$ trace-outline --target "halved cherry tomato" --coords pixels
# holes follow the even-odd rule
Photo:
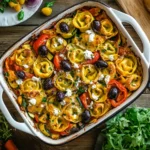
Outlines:
[[[84,93],[79,97],[85,109],[88,109],[88,105],[90,104],[90,99],[88,93],[86,93],[88,92]]]
[[[116,107],[123,103],[127,98],[127,90],[121,83],[116,80],[112,79],[114,80],[111,80],[108,84],[108,92],[111,88],[112,87],[117,87],[119,90],[119,94],[116,100],[114,99],[109,99],[109,101],[110,101],[112,106],[115,107]]]
[[[54,57],[53,62],[56,69],[56,70],[60,70],[61,68],[61,59],[59,55],[57,53]]]
[[[22,67],[15,64],[13,64],[14,68],[15,71],[22,70],[23,70]]]
[[[100,11],[101,11],[100,8],[92,8],[88,11],[95,17],[96,15],[97,17]]]
[[[70,130],[73,126],[74,125],[70,123],[68,127],[65,131],[61,132],[60,133],[61,136],[65,136],[69,134],[70,132]]]
[[[39,121],[39,117],[36,113],[34,116],[35,121],[38,123]]]
[[[100,56],[99,52],[94,52],[94,58],[86,61],[82,64],[94,64],[95,62],[99,60]]]
[[[49,37],[49,35],[45,34],[44,34],[40,35],[40,36],[33,44],[33,49],[35,50],[36,54],[38,54],[38,50],[41,45],[45,44],[46,41]]]

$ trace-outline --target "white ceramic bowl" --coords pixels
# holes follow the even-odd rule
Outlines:
[[[52,19],[46,22],[21,39],[8,49],[3,55],[0,61],[0,83],[2,87],[0,87],[0,108],[8,121],[11,125],[20,130],[31,134],[38,137],[39,138],[43,141],[49,144],[56,145],[65,143],[83,134],[96,126],[101,124],[110,118],[115,115],[133,102],[143,91],[146,87],[149,79],[149,75],[150,49],[150,45],[148,40],[141,28],[135,20],[131,17],[130,16],[115,10],[99,2],[88,1],[88,2],[81,3],[72,7],[61,13]],[[8,86],[3,75],[3,65],[4,61],[12,52],[33,35],[36,34],[36,35],[40,33],[40,31],[51,26],[53,22],[60,20],[64,16],[67,14],[72,12],[79,8],[83,7],[84,6],[94,6],[99,7],[106,11],[108,15],[127,39],[128,45],[131,45],[134,52],[141,60],[141,62],[143,69],[143,80],[141,85],[139,89],[132,94],[125,102],[116,108],[115,108],[111,110],[97,121],[96,123],[90,124],[78,132],[66,137],[56,140],[54,140],[48,137],[44,136],[41,132],[34,128],[34,125],[32,121],[25,112],[21,111],[15,99],[16,97],[15,95]],[[15,121],[11,116],[7,108],[6,107],[2,98],[3,89],[4,89],[13,104],[23,119],[25,123],[20,123]],[[130,24],[131,24],[138,34],[143,44],[144,53],[141,52],[132,39],[124,27],[123,28],[122,22],[126,22]]]

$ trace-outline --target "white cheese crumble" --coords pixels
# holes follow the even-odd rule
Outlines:
[[[92,100],[90,104],[88,107],[91,109],[93,109],[93,104],[94,104]]]
[[[66,104],[66,101],[64,100],[59,103],[63,106],[67,105]]]
[[[72,95],[72,91],[69,89],[67,89],[66,92],[65,96],[70,97]]]
[[[93,86],[92,84],[92,89],[95,89],[96,87],[95,83]]]
[[[59,110],[55,108],[54,109],[53,114],[56,116],[58,116],[59,112]]]
[[[75,63],[74,64],[74,68],[79,68],[79,65]]]
[[[90,80],[90,84],[93,84],[92,80],[91,82]]]
[[[93,33],[89,35],[89,42],[93,42],[94,40],[95,34]]]
[[[113,55],[109,55],[109,60],[112,61],[114,60],[114,56]]]
[[[32,78],[33,81],[38,81],[36,82],[40,81],[40,78],[38,78],[34,76]]]
[[[57,43],[54,43],[54,47],[57,47],[58,46]]]
[[[55,74],[58,72],[54,71],[54,75]]]
[[[41,104],[40,107],[42,108],[46,105],[43,104]]]
[[[106,75],[105,79],[104,79],[106,84],[108,84],[108,83],[110,80],[110,75]]]
[[[75,119],[78,117],[77,114],[74,114],[73,117]]]
[[[104,79],[104,75],[102,74],[101,74],[98,80],[100,81]]]
[[[92,98],[95,100],[98,100],[99,97],[94,94],[92,94]]]
[[[32,98],[29,100],[29,103],[33,104],[31,105],[36,105],[36,99]]]
[[[94,56],[92,52],[88,50],[86,50],[85,49],[84,54],[85,59],[92,59]]]
[[[58,38],[58,40],[59,44],[63,44],[63,39],[62,38]]]
[[[63,58],[65,57],[64,54],[60,54],[59,56]]]
[[[27,69],[28,68],[30,67],[26,64],[24,64],[23,67]]]
[[[21,85],[23,83],[22,79],[18,79],[17,81],[16,79],[16,83],[19,85]]]
[[[92,30],[86,30],[85,33],[90,34],[94,33],[93,32]]]

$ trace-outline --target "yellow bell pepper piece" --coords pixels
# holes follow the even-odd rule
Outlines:
[[[25,2],[25,0],[18,0],[19,4],[23,5]]]

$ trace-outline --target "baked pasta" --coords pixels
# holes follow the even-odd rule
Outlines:
[[[17,101],[22,111],[25,111],[31,118],[35,124],[35,127],[45,135],[53,139],[58,139],[78,131],[88,124],[95,123],[98,119],[104,115],[110,110],[120,105],[135,91],[140,87],[142,80],[142,66],[140,60],[133,52],[131,47],[127,46],[126,38],[120,32],[112,21],[107,15],[104,10],[94,7],[84,7],[68,15],[52,25],[49,29],[45,29],[41,31],[40,35],[31,38],[19,47],[5,60],[4,67],[4,75],[9,85],[16,95],[17,97]]]

